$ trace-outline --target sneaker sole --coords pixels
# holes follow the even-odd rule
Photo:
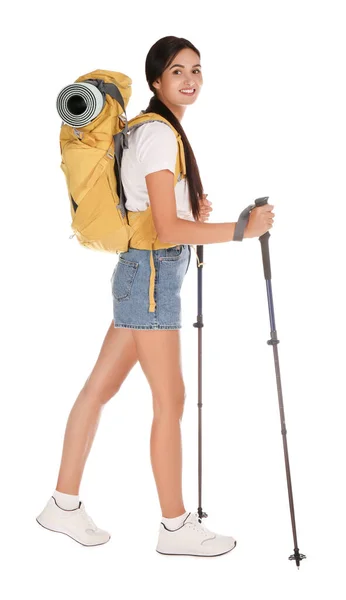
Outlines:
[[[163,555],[185,556],[205,557],[215,557],[223,555],[230,552],[231,551],[236,547],[237,543],[235,540],[235,543],[233,547],[225,552],[216,554],[197,554],[177,553],[170,553],[162,552],[156,549],[156,553],[157,552]]]
[[[67,533],[52,529],[45,526],[40,523],[36,517],[36,519],[37,523],[41,526],[47,530],[63,534],[69,537],[80,544],[86,547],[96,546],[100,545],[104,545],[106,543],[110,540],[111,536],[109,538],[106,542],[103,542],[95,544],[84,544],[78,540]]]

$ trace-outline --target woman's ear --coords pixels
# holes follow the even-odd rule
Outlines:
[[[159,79],[157,80],[152,83],[153,87],[158,90],[160,87],[160,83]]]

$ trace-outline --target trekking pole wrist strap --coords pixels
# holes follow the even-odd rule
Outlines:
[[[233,237],[233,241],[242,241],[243,239],[246,226],[247,226],[251,211],[256,207],[261,206],[267,203],[269,197],[263,197],[255,200],[255,203],[250,205],[241,212],[237,221]]]

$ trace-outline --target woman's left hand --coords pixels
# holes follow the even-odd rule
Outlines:
[[[209,217],[209,213],[213,210],[211,207],[211,202],[207,200],[207,198],[208,194],[202,194],[202,198],[199,199],[200,207],[200,215],[198,221],[203,222],[205,222]]]

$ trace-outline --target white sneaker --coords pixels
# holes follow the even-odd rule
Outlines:
[[[199,522],[198,513],[189,513],[181,526],[175,530],[169,530],[161,521],[158,542],[156,551],[163,554],[202,556],[217,556],[231,551],[236,545],[236,541],[233,537],[220,535],[212,532]]]
[[[106,543],[111,537],[107,531],[99,529],[88,514],[86,513],[84,505],[82,501],[77,509],[69,510],[64,510],[58,506],[54,497],[52,496],[44,509],[36,519],[39,524],[52,531],[63,533],[85,546],[93,546]]]

